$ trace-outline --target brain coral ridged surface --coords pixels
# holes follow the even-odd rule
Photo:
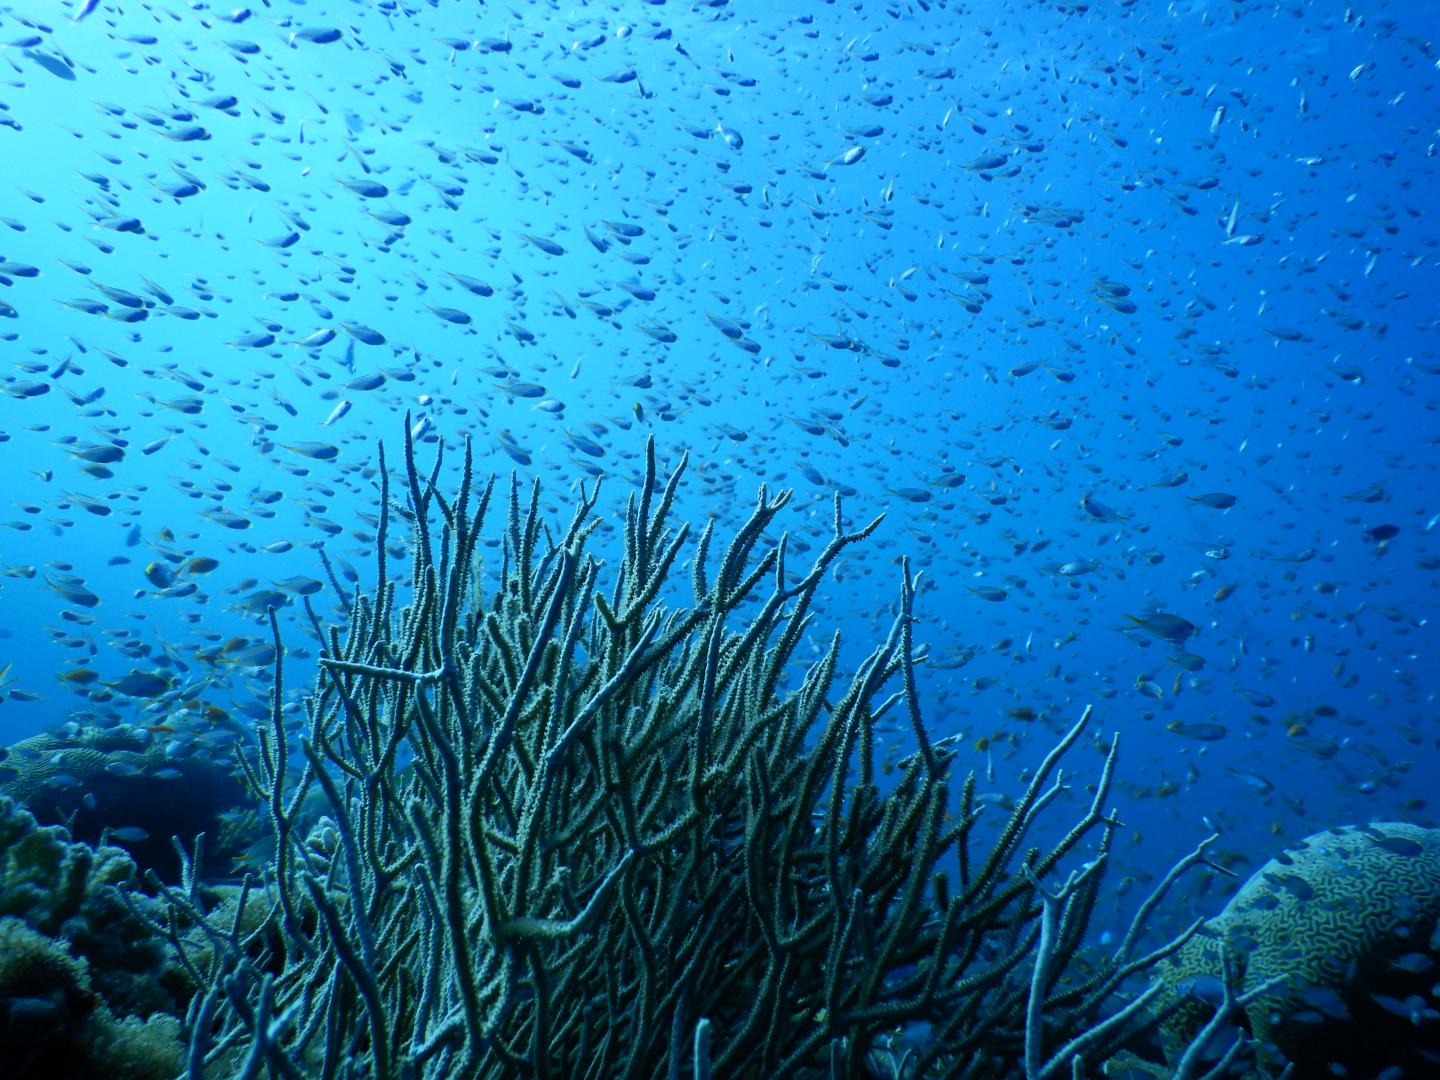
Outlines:
[[[1440,1065],[1419,1033],[1434,1016],[1424,998],[1436,972],[1436,927],[1440,912],[1440,830],[1388,822],[1335,828],[1309,837],[1264,865],[1161,973],[1163,978],[1186,998],[1166,1025],[1167,1043],[1173,1054],[1211,1013],[1218,998],[1222,942],[1231,950],[1242,991],[1284,974],[1286,982],[1250,1003],[1245,1011],[1248,1028],[1261,1041],[1260,1058],[1272,1064],[1289,1059],[1304,1067],[1331,1069],[1337,1065],[1369,1075],[1392,1065],[1421,1069]]]

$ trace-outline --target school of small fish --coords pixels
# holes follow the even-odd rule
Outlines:
[[[545,512],[560,516],[579,478],[603,477],[616,510],[652,433],[665,460],[693,453],[681,516],[738,524],[761,482],[798,491],[787,524],[798,556],[825,543],[833,492],[857,519],[889,512],[879,536],[847,557],[826,595],[856,651],[888,623],[902,553],[922,569],[927,720],[990,761],[1030,762],[1089,700],[1127,742],[1123,809],[1133,844],[1184,851],[1209,823],[1238,862],[1339,821],[1429,819],[1436,755],[1440,254],[1440,56],[1433,5],[1318,6],[1261,2],[770,5],[720,0],[576,5],[413,2],[221,5],[75,0],[0,8],[0,744],[59,724],[147,727],[179,756],[229,752],[238,731],[267,716],[272,609],[298,662],[316,651],[302,604],[330,614],[370,578],[379,512],[374,447],[409,430],[424,454],[473,438],[481,470],[546,478]],[[398,575],[409,563],[394,529],[387,550]]]

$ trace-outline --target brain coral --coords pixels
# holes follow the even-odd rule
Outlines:
[[[1247,1005],[1243,1022],[1258,1040],[1260,1064],[1270,1069],[1287,1060],[1297,1063],[1301,1075],[1374,1075],[1392,1065],[1405,1069],[1405,1075],[1433,1075],[1440,1057],[1435,1035],[1440,1019],[1425,999],[1437,972],[1437,921],[1440,917],[1440,831],[1399,822],[1340,827],[1311,836],[1265,864],[1161,971],[1176,1009],[1162,1029],[1171,1063],[1189,1038],[1212,1013],[1218,999],[1222,943],[1232,951],[1242,991],[1283,974],[1286,982]]]

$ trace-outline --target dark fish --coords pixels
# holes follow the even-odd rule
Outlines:
[[[521,233],[523,238],[547,255],[560,256],[565,254],[565,249],[557,242],[549,238],[527,233]]]
[[[1082,498],[1079,505],[1086,513],[1096,520],[1104,522],[1119,522],[1129,520],[1129,516],[1121,513],[1088,495]]]
[[[469,314],[460,310],[448,307],[439,307],[432,305],[427,305],[430,311],[445,322],[457,325],[469,325],[473,320]]]
[[[38,65],[57,77],[69,81],[76,81],[76,75],[72,64],[65,60],[34,49],[25,49],[23,55]]]
[[[285,444],[285,448],[308,458],[325,461],[334,460],[339,454],[338,448],[332,444],[317,442],[304,442],[293,444]]]
[[[1371,835],[1372,842],[1378,847],[1392,854],[1408,857],[1412,857],[1422,854],[1425,850],[1423,846],[1415,841],[1406,837],[1384,835],[1378,837]]]
[[[389,194],[389,188],[382,183],[365,178],[352,179],[348,178],[337,178],[337,182],[355,194],[367,199],[382,198]]]
[[[108,682],[101,681],[102,685],[130,697],[156,697],[168,691],[172,685],[170,678],[155,672],[133,671],[117,680]]]
[[[1214,509],[1224,510],[1233,507],[1237,501],[1236,496],[1228,493],[1217,492],[1187,497],[1191,503]]]
[[[329,27],[321,28],[306,28],[292,33],[290,38],[292,45],[296,40],[316,44],[329,44],[340,40],[343,36],[342,31],[337,28]]]
[[[482,297],[488,297],[493,295],[494,289],[488,284],[478,279],[454,272],[447,271],[448,275],[469,292]]]
[[[1161,612],[1141,618],[1130,615],[1124,616],[1134,624],[1133,628],[1141,630],[1156,637],[1176,643],[1182,643],[1195,633],[1197,628],[1194,624],[1177,615]]]
[[[362,344],[373,346],[385,345],[386,337],[378,331],[362,324],[351,323],[342,321],[341,326],[345,331]]]

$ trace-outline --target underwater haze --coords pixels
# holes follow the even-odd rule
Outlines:
[[[913,628],[925,722],[998,806],[1016,798],[1054,741],[1093,705],[1066,804],[1077,807],[1115,732],[1121,745],[1112,800],[1120,829],[1089,933],[1100,942],[1121,934],[1143,891],[1212,832],[1211,859],[1234,873],[1185,883],[1156,922],[1209,917],[1268,858],[1322,830],[1379,821],[1436,826],[1440,463],[1440,3],[777,2],[471,3],[35,1],[0,6],[0,746],[91,729],[147,731],[171,758],[223,764],[271,717],[274,612],[286,654],[282,709],[297,722],[323,646],[315,634],[376,583],[380,445],[395,469],[408,431],[423,472],[443,446],[446,491],[471,439],[476,474],[543,482],[542,514],[555,530],[599,477],[600,554],[619,559],[626,505],[653,437],[662,472],[690,455],[675,515],[727,538],[743,525],[760,484],[795,494],[777,520],[798,566],[826,546],[837,491],[848,528],[885,519],[830,566],[800,660],[818,659],[838,629],[846,671],[884,640],[897,611],[904,557],[919,577]],[[917,748],[910,724],[882,721],[883,787]],[[413,568],[403,515],[392,514],[384,561],[398,581]],[[94,800],[113,843],[153,832]],[[1433,997],[1410,1012],[1417,1028],[1439,1022]]]

